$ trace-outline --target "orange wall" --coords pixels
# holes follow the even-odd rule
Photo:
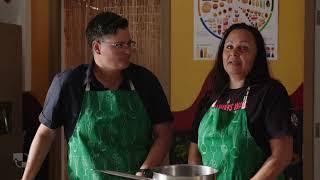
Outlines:
[[[193,14],[194,10],[193,4],[194,0],[172,0],[171,3],[171,106],[173,111],[180,111],[190,107],[198,95],[206,76],[213,65],[213,61],[193,61]],[[303,81],[304,57],[304,1],[299,0],[283,1],[279,1],[279,5],[278,50],[278,59],[269,63],[272,75],[283,83],[290,94],[296,90]]]
[[[43,104],[48,87],[48,46],[48,0],[32,0],[31,3],[31,56],[32,60],[31,61],[32,65],[31,76],[31,93]]]

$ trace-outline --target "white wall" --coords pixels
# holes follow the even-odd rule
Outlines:
[[[22,76],[23,82],[23,90],[26,91],[30,91],[31,89],[31,17],[31,0],[12,0],[8,3],[4,2],[6,1],[0,0],[0,22],[21,25],[22,27],[22,54],[23,74],[22,72],[23,78]]]

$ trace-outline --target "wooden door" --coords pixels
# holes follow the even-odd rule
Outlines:
[[[159,79],[163,87],[168,98],[169,98],[169,85],[170,81],[169,76],[170,69],[169,52],[169,13],[170,9],[168,0],[141,0],[92,0],[86,1],[78,0],[72,0],[68,1],[64,1],[64,51],[65,49],[63,68],[71,68],[83,63],[90,63],[92,59],[90,51],[88,48],[85,37],[85,29],[88,21],[98,13],[102,11],[111,11],[121,15],[127,18],[129,22],[129,28],[133,38],[137,43],[137,50],[131,60],[134,63],[144,66],[153,72]]]

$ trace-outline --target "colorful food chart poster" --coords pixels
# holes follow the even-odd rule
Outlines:
[[[194,60],[214,60],[217,52],[220,41],[226,29],[233,24],[238,23],[245,23],[253,26],[259,29],[264,38],[266,45],[267,56],[269,60],[273,60],[277,59],[278,29],[278,0],[194,0]]]

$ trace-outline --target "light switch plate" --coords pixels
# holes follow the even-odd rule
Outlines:
[[[315,138],[320,138],[320,123],[315,123]]]

